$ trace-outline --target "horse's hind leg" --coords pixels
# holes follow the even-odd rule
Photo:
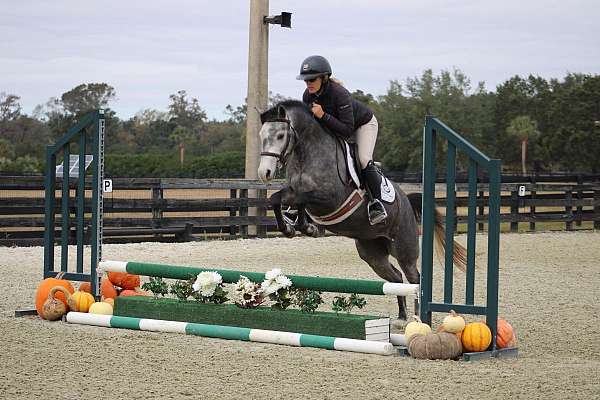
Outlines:
[[[417,266],[417,262],[419,254],[419,243],[417,233],[410,235],[398,235],[393,241],[390,249],[391,253],[397,260],[404,275],[411,284],[420,284],[420,274]],[[415,300],[415,314],[418,314],[419,308],[418,297]]]
[[[355,240],[356,247],[361,258],[368,263],[375,273],[383,279],[389,282],[398,283],[403,283],[403,278],[402,273],[389,262],[389,244],[387,239],[381,238],[370,240]],[[406,320],[406,301],[404,296],[398,296],[398,318]]]

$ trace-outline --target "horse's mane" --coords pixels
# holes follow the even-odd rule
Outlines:
[[[309,108],[306,104],[298,100],[291,99],[287,100],[284,100],[278,103],[260,115],[262,123],[269,120],[286,117],[286,112],[292,109],[298,109],[305,113],[308,116],[312,116]]]

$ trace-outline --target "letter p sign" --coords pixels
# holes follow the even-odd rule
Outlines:
[[[112,179],[103,179],[102,183],[102,187],[103,193],[111,193],[113,190],[113,184]]]

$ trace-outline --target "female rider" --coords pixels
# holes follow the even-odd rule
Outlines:
[[[307,87],[303,95],[303,102],[309,106],[316,119],[334,133],[348,139],[355,131],[359,162],[362,170],[363,179],[366,183],[370,197],[368,205],[369,219],[372,225],[382,222],[386,219],[387,213],[381,201],[381,176],[377,168],[373,163],[372,156],[378,132],[378,123],[372,111],[363,103],[353,98],[347,89],[342,86],[340,82],[331,77],[332,71],[330,64],[324,57],[317,55],[306,58],[303,62],[297,79],[305,82]]]

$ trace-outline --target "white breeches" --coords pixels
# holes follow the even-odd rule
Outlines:
[[[378,122],[374,115],[373,118],[367,123],[359,127],[356,131],[356,141],[358,148],[358,155],[360,164],[362,169],[366,167],[369,161],[373,159],[373,153],[376,142],[378,131]]]

